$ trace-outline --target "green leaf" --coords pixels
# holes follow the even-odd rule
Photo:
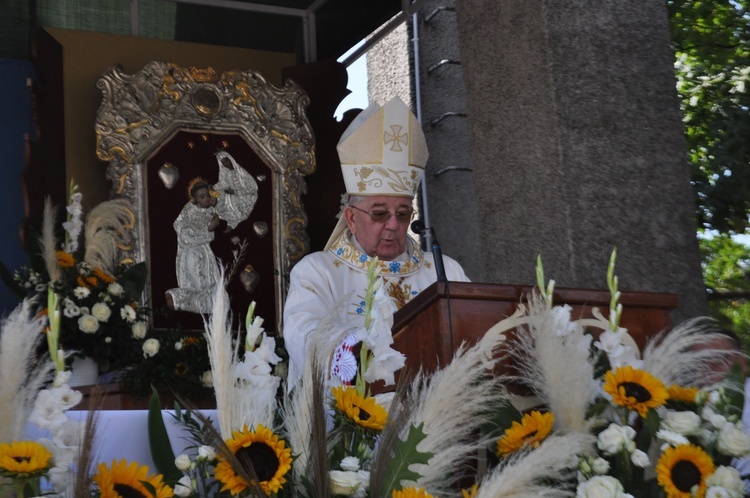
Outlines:
[[[656,410],[653,409],[649,410],[645,419],[644,424],[648,432],[653,437],[659,429],[660,424],[661,420]]]
[[[152,387],[152,396],[149,403],[148,420],[148,435],[151,455],[157,470],[164,476],[164,481],[173,486],[182,476],[182,472],[175,466],[175,458],[161,412],[161,403],[156,389]]]
[[[417,451],[417,445],[427,437],[423,430],[424,422],[418,426],[412,426],[409,431],[406,440],[399,440],[394,446],[394,452],[386,476],[384,489],[386,490],[383,496],[391,496],[394,490],[401,489],[401,480],[409,480],[416,481],[421,475],[409,469],[409,466],[417,463],[426,465],[434,454]]]
[[[511,427],[513,422],[520,422],[523,416],[524,415],[509,402],[502,404],[501,408],[485,415],[486,421],[482,426],[483,433],[488,434],[494,434],[501,435],[507,429]]]
[[[120,279],[120,282],[125,292],[126,297],[131,300],[137,300],[144,290],[147,278],[147,270],[144,262],[140,262],[126,269]]]

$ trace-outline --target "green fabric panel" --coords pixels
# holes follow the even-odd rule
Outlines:
[[[3,0],[3,14],[0,18],[0,58],[19,59],[28,59],[30,52],[30,43],[31,23],[29,15],[29,0]]]
[[[130,0],[37,0],[37,23],[42,26],[69,29],[103,32],[117,34],[130,34],[131,30],[130,21]]]

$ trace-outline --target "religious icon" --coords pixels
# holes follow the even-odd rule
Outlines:
[[[188,186],[189,201],[184,206],[173,225],[177,235],[178,246],[176,260],[176,268],[178,287],[166,291],[167,306],[172,309],[190,311],[198,313],[211,313],[216,286],[219,282],[220,272],[217,260],[210,246],[214,238],[214,232],[221,222],[216,207],[217,202],[210,193],[209,185],[202,178],[195,178]]]
[[[219,166],[218,182],[212,188],[219,193],[219,197],[216,208],[220,218],[227,222],[227,232],[235,229],[238,224],[248,218],[258,198],[258,186],[253,176],[237,163],[233,157],[226,151],[220,151],[215,155]]]

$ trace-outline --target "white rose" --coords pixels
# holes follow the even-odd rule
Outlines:
[[[155,356],[159,351],[160,347],[160,342],[156,339],[152,338],[144,341],[142,347],[144,358],[151,357]]]
[[[360,477],[358,476],[357,472],[349,471],[344,471],[332,470],[329,472],[331,483],[331,488],[332,494],[349,496],[353,494],[361,485]]]
[[[701,428],[701,417],[697,414],[691,411],[669,411],[662,419],[661,426],[668,430],[687,436],[688,435],[694,435],[698,434]]]
[[[177,341],[174,346],[175,350],[179,351],[180,350],[183,348],[183,344],[182,341]]]
[[[82,332],[87,333],[93,334],[98,330],[99,326],[99,321],[92,315],[82,315],[78,320],[78,327]]]
[[[644,468],[650,465],[650,460],[648,456],[645,452],[636,449],[631,455],[631,461],[636,467]]]
[[[201,445],[198,449],[198,459],[209,461],[213,461],[216,457],[216,453],[214,448],[210,446],[206,445]]]
[[[183,476],[174,487],[174,494],[179,497],[188,497],[192,494],[193,490],[192,482],[190,476]]]
[[[591,464],[591,468],[596,474],[603,475],[609,473],[610,465],[608,461],[600,457],[596,457]]]
[[[624,490],[621,483],[611,476],[595,476],[590,479],[578,485],[576,491],[576,498],[621,498],[625,496]]]
[[[599,434],[597,444],[598,448],[609,455],[613,455],[622,449],[629,449],[632,445],[632,441],[635,436],[635,430],[628,426],[620,426],[613,423],[606,429]]]
[[[212,387],[213,385],[213,381],[212,374],[211,370],[206,370],[201,376],[201,383],[206,387]]]
[[[353,456],[350,456],[343,458],[340,465],[342,470],[347,471],[355,471],[359,470],[360,466],[360,462],[358,457]]]
[[[191,463],[192,463],[190,457],[186,454],[182,454],[175,458],[175,465],[178,469],[182,471],[186,471],[190,469]]]
[[[119,297],[123,295],[124,291],[123,287],[119,284],[119,283],[116,282],[109,284],[107,289],[108,293],[112,295],[112,296]]]
[[[108,320],[111,315],[110,307],[103,303],[96,303],[92,308],[91,313],[98,321],[103,322],[109,321]]]
[[[717,448],[722,454],[735,457],[744,457],[750,453],[750,437],[743,431],[741,426],[733,424],[727,423],[722,428],[719,434],[717,444]]]
[[[728,491],[723,488],[719,486],[711,486],[706,489],[705,498],[735,498]]]
[[[132,325],[131,329],[133,338],[141,340],[145,338],[147,331],[147,326],[146,322],[142,321],[137,321]]]
[[[709,488],[716,487],[720,490],[724,491],[725,495],[717,494],[715,496],[726,496],[732,498],[742,498],[744,495],[744,484],[738,470],[732,467],[726,466],[719,466],[714,473],[707,477],[706,484]],[[706,496],[708,497],[708,491]]]

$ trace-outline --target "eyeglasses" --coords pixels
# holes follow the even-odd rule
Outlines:
[[[411,220],[414,211],[412,208],[400,210],[393,212],[386,210],[378,210],[369,212],[350,204],[349,207],[369,215],[373,223],[385,223],[390,220],[391,216],[395,216],[396,220],[400,224],[408,224]]]

